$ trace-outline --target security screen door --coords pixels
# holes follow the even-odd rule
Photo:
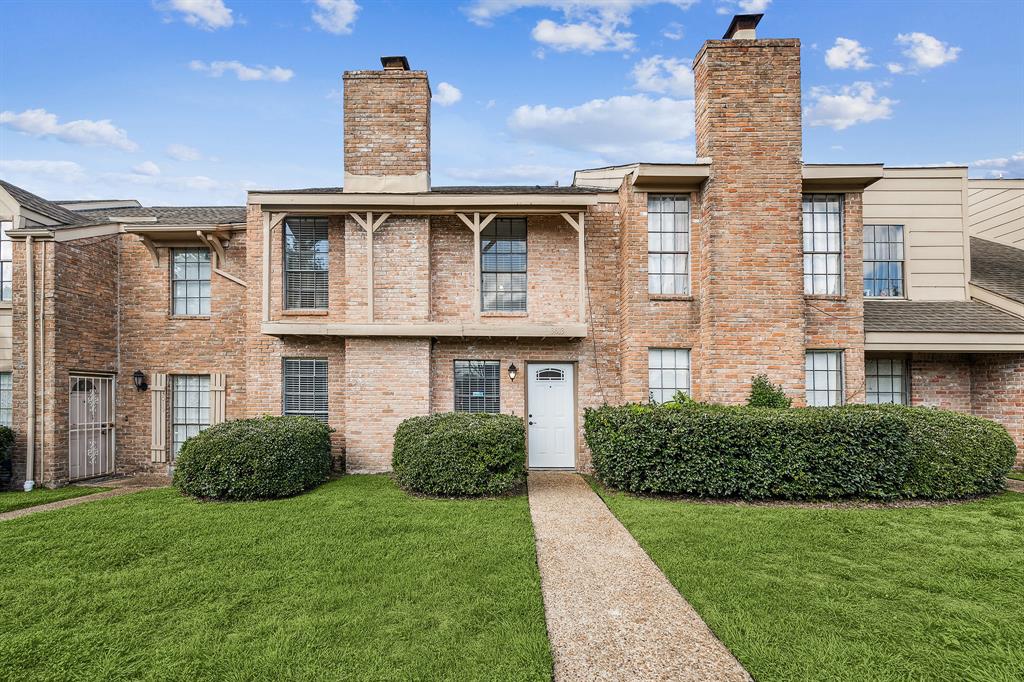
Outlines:
[[[109,376],[71,375],[69,397],[69,479],[74,480],[111,474],[114,470],[114,378]]]

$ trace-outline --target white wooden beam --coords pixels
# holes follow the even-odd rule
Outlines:
[[[208,234],[206,236],[211,245],[216,252],[220,263],[222,264],[226,263],[226,259],[224,247],[218,236],[214,234]]]
[[[578,302],[579,308],[579,322],[583,324],[586,320],[586,298],[588,294],[587,290],[586,269],[585,238],[585,231],[584,212],[578,213],[578,221],[576,225],[578,236],[578,254],[579,262],[578,266],[579,270],[578,274],[579,280],[579,298]]]
[[[375,220],[373,212],[366,212],[365,218],[353,212],[349,214],[365,232],[367,237],[367,319],[371,324],[374,320],[374,288],[373,265],[374,261],[373,254],[373,235],[389,217],[391,213],[380,213]]]

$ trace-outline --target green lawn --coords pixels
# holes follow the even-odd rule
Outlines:
[[[67,486],[60,488],[53,489],[41,488],[36,488],[30,492],[17,491],[11,492],[0,492],[0,513],[7,512],[62,500],[103,492],[109,488],[86,486]]]
[[[1021,680],[1024,673],[1024,495],[1008,493],[982,501],[947,506],[900,509],[810,509],[707,504],[639,498],[600,490],[609,506],[670,579],[759,682],[782,680]]]
[[[552,667],[526,496],[484,501],[445,501],[408,497],[384,476],[348,476],[293,499],[254,503],[198,503],[167,489],[142,492],[0,524],[0,679],[231,679],[550,679]]]

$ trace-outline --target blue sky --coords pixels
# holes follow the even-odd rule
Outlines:
[[[347,69],[378,68],[381,54],[406,54],[414,69],[428,69],[433,89],[433,184],[568,183],[573,169],[631,161],[693,161],[691,63],[704,38],[720,38],[735,11],[765,11],[758,36],[802,39],[805,162],[884,162],[891,165],[971,163],[973,176],[1024,177],[1024,22],[1021,2],[717,0],[461,0],[454,2],[339,0],[276,3],[235,0],[154,0],[150,2],[8,2],[4,4],[5,39],[0,44],[0,176],[50,198],[137,198],[148,204],[242,204],[246,189],[341,185],[342,177],[341,73]]]

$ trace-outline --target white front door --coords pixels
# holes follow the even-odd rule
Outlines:
[[[575,421],[573,365],[569,363],[539,363],[528,365],[528,454],[529,466],[533,468],[575,468]]]

